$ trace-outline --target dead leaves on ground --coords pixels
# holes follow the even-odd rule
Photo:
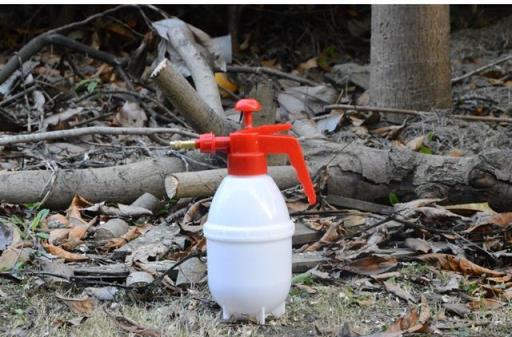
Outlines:
[[[422,297],[418,312],[418,307],[414,306],[409,308],[407,312],[399,319],[392,324],[385,332],[393,332],[416,333],[423,333],[428,332],[429,325],[429,321],[431,318],[430,308],[426,299],[423,295]]]
[[[391,256],[385,256],[383,257],[375,255],[370,256],[361,258],[351,262],[346,265],[342,267],[342,270],[350,272],[357,274],[369,276],[384,273],[388,271],[397,266],[398,262],[396,258]]]
[[[55,296],[64,303],[75,313],[84,316],[88,317],[92,315],[96,307],[93,299],[88,296],[84,296],[80,298],[72,298],[61,296],[63,295],[56,294]]]
[[[504,273],[491,270],[487,268],[482,267],[462,257],[457,257],[452,255],[446,254],[435,253],[431,254],[427,254],[416,257],[418,259],[425,262],[431,263],[443,269],[453,271],[459,272],[463,274],[474,276],[494,276],[496,277],[505,275]]]
[[[124,331],[136,336],[151,337],[161,337],[161,332],[155,329],[143,326],[123,316],[119,315],[115,315],[105,310],[106,314],[112,318],[115,322],[118,327]]]

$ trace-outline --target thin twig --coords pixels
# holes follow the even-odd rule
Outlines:
[[[316,86],[320,85],[320,83],[301,77],[280,71],[275,69],[264,67],[241,66],[235,65],[227,66],[227,71],[230,72],[254,73],[257,74],[265,74],[279,77],[284,78],[303,84],[311,86]]]
[[[339,109],[342,110],[369,111],[385,113],[396,113],[417,116],[432,116],[436,114],[433,112],[421,111],[406,109],[391,108],[387,108],[364,106],[353,105],[339,104],[334,104],[332,105],[328,105],[324,107],[324,110],[327,111]],[[447,115],[454,119],[462,120],[475,121],[479,121],[491,123],[512,123],[512,118],[491,117],[485,116],[478,116],[456,115]],[[328,118],[328,115],[324,116]]]
[[[94,134],[103,135],[149,135],[157,133],[162,133],[179,134],[191,137],[197,137],[197,134],[192,132],[176,128],[136,128],[114,127],[87,127],[85,128],[81,128],[46,132],[26,134],[21,135],[0,137],[0,145],[6,145],[19,143],[36,142],[46,140],[52,140],[66,138],[71,138]]]
[[[482,72],[492,67],[510,60],[512,60],[512,54],[493,62],[478,68],[465,74],[458,77],[454,78],[451,80],[452,84],[459,82],[474,75]]]

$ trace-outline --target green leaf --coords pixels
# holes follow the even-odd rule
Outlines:
[[[90,93],[94,92],[99,83],[97,82],[99,81],[92,81],[88,83],[87,87],[87,91]]]
[[[432,149],[424,145],[422,145],[419,149],[419,151],[420,153],[432,155],[433,153]]]
[[[44,240],[50,239],[49,238],[49,234],[45,232],[39,232],[35,235],[38,237]]]
[[[30,226],[31,231],[34,231],[40,224],[42,220],[48,216],[49,212],[49,210],[47,209],[43,209],[39,211],[36,216],[33,220]]]
[[[98,85],[99,83],[100,85],[101,81],[99,78],[88,78],[90,79],[85,79],[81,81],[75,86],[75,90],[77,90],[77,91],[85,88],[86,91],[90,93],[94,92]]]
[[[309,285],[313,284],[313,276],[310,272],[306,272],[294,276],[292,279],[292,284],[300,284]]]
[[[36,202],[32,203],[28,203],[23,205],[28,208],[30,210],[35,210],[39,209],[40,205],[41,207],[41,202]]]
[[[392,206],[393,205],[394,205],[400,202],[400,201],[396,193],[394,192],[390,192],[389,195],[389,200]]]

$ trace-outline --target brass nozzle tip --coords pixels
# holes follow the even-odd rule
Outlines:
[[[195,142],[196,144],[195,140],[188,140],[184,141],[171,141],[169,144],[171,148],[176,150],[183,149],[188,150],[195,149],[196,147]]]

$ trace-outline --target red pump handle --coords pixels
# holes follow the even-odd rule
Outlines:
[[[259,111],[262,105],[255,99],[248,98],[239,100],[235,105],[235,110],[240,111],[243,115],[245,129],[238,131],[244,133],[258,133],[257,139],[259,150],[266,154],[287,154],[293,167],[296,171],[298,179],[302,186],[310,204],[316,204],[316,195],[310,175],[305,163],[303,153],[300,144],[295,137],[276,134],[277,133],[290,130],[292,126],[290,123],[283,124],[265,125],[257,127],[252,127],[252,113]]]
[[[287,154],[290,160],[291,165],[294,167],[299,181],[303,187],[304,193],[308,198],[308,202],[312,205],[316,203],[316,193],[308,170],[306,166],[302,150],[299,142],[295,137],[283,135],[258,135],[258,142],[260,150],[266,154]]]

